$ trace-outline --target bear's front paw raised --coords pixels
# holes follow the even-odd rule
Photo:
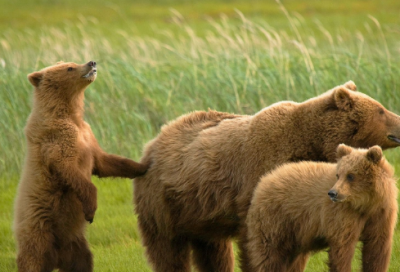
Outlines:
[[[83,210],[85,216],[85,220],[92,224],[97,207],[97,188],[91,183],[89,183],[88,188],[87,194],[82,202]]]

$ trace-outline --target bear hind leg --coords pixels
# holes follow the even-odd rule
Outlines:
[[[211,241],[196,240],[192,240],[191,243],[193,252],[194,263],[200,272],[233,272],[234,268],[234,257],[232,244],[229,240]]]
[[[56,250],[53,245],[54,237],[50,232],[41,231],[37,235],[33,235],[29,237],[26,241],[19,241],[19,250],[17,258],[17,263],[18,271],[22,272],[26,271],[35,272],[50,272],[56,268],[58,255]]]
[[[145,248],[148,261],[155,272],[190,272],[190,259],[189,240],[183,236],[167,237],[159,232],[156,225],[150,225],[139,216],[138,219],[138,225],[141,232],[142,243]]]
[[[17,257],[17,263],[18,271],[21,272],[27,271],[32,272],[49,272],[53,271],[56,267],[56,263],[57,255],[55,251],[49,250],[51,251],[47,251],[42,255],[31,252],[27,253],[21,252]]]
[[[158,236],[153,238],[151,242],[147,241],[145,244],[147,257],[153,268],[155,272],[190,272],[190,256],[189,245],[188,240],[184,237],[177,237],[170,239],[163,237]]]
[[[87,242],[85,238],[82,237],[77,240],[71,242],[62,247],[59,252],[59,262],[58,267],[60,268],[60,272],[93,272],[93,256],[90,250]]]

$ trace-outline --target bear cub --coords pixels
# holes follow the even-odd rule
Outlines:
[[[18,189],[15,207],[14,231],[18,247],[17,265],[19,271],[46,272],[57,268],[61,271],[93,271],[93,258],[84,235],[85,221],[92,222],[97,208],[97,191],[91,180],[91,174],[101,177],[121,177],[132,178],[142,175],[147,171],[148,165],[138,163],[126,158],[108,154],[101,149],[89,125],[83,120],[84,106],[84,89],[96,79],[97,72],[96,63],[91,61],[82,65],[61,62],[28,75],[28,79],[35,89],[33,107],[25,128],[27,147],[27,153]]]
[[[246,221],[247,231],[247,240],[245,245],[248,252],[247,271],[303,271],[311,252],[329,248],[329,271],[351,271],[351,262],[358,241],[368,241],[368,245],[362,247],[363,271],[387,271],[389,263],[393,235],[397,217],[397,189],[393,169],[383,156],[381,148],[376,145],[368,149],[356,149],[340,144],[337,149],[338,164],[311,162],[290,163],[279,167],[262,178],[255,191]],[[367,247],[377,247],[381,254],[374,256]]]

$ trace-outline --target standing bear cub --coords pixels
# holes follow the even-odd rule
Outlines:
[[[183,116],[162,127],[160,134],[146,145],[142,162],[151,165],[147,173],[134,181],[135,210],[138,215],[138,223],[148,258],[155,271],[163,272],[180,271],[190,271],[190,258],[200,271],[208,272],[212,271],[227,272],[233,271],[234,263],[232,246],[230,239],[238,236],[243,228],[254,189],[262,176],[283,163],[306,160],[315,161],[336,162],[336,147],[342,143],[352,146],[367,148],[377,144],[384,149],[400,146],[400,117],[384,108],[381,104],[363,93],[357,92],[354,82],[348,82],[309,100],[299,103],[286,101],[274,104],[250,116],[211,111],[205,112],[194,112]],[[381,250],[370,246],[371,255]],[[245,258],[246,251],[241,251],[241,257]]]
[[[358,241],[368,241],[379,250],[380,254],[364,256],[364,253],[369,250],[364,242],[363,251],[363,271],[387,271],[390,259],[392,240],[398,211],[396,182],[393,176],[393,169],[383,156],[380,146],[375,146],[368,149],[355,149],[342,144],[337,148],[338,164],[311,162],[290,163],[280,167],[263,177],[255,190],[246,221],[248,230],[246,248],[249,261],[246,271],[252,272],[271,271],[303,271],[310,253],[329,247],[329,271],[350,272],[352,258]],[[375,222],[383,222],[377,228]]]
[[[30,82],[35,88],[33,107],[25,128],[27,147],[27,153],[18,190],[15,208],[14,230],[18,246],[17,266],[19,271],[46,272],[58,268],[62,271],[93,271],[93,259],[84,235],[85,221],[92,222],[97,208],[97,191],[91,180],[92,174],[102,177],[122,177],[133,178],[146,172],[147,166],[122,157],[105,153],[100,147],[89,125],[83,120],[84,106],[84,90],[97,76],[96,62],[91,61],[85,64],[61,63],[27,75]]]

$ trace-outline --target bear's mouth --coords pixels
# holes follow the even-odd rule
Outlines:
[[[331,201],[334,202],[338,202],[338,199],[335,197],[330,197]]]
[[[82,78],[85,78],[90,80],[91,81],[95,80],[94,79],[93,77],[96,77],[97,73],[97,68],[92,68],[88,73],[82,76]]]
[[[340,199],[337,197],[330,197],[331,201],[336,203],[340,203],[344,201],[346,199]]]
[[[387,138],[392,141],[398,143],[396,144],[400,144],[400,139],[393,135],[388,135]]]

